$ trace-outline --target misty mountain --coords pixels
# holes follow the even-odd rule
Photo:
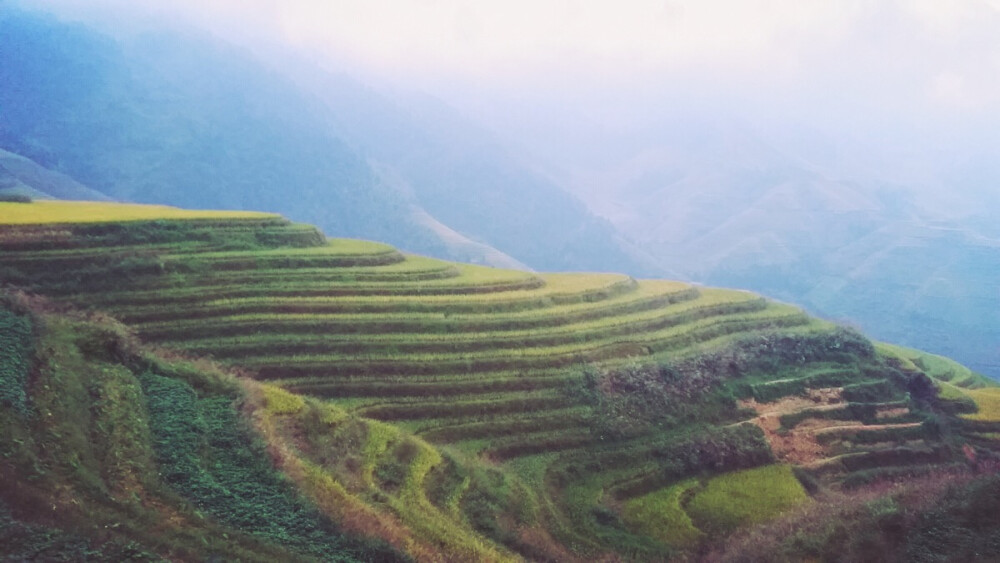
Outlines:
[[[415,252],[498,265],[558,269],[603,269],[650,270],[632,257],[610,224],[593,216],[580,201],[500,153],[496,147],[467,146],[462,136],[446,138],[440,128],[462,123],[447,107],[440,107],[436,132],[426,128],[435,121],[419,121],[358,83],[338,76],[335,90],[305,91],[284,73],[259,62],[247,52],[198,33],[161,30],[112,39],[84,26],[64,23],[49,16],[6,10],[0,20],[0,146],[115,199],[203,208],[271,210],[319,226],[332,235],[382,240]],[[363,123],[369,123],[372,131],[362,136]]]
[[[137,36],[127,47],[80,26],[63,24],[54,19],[8,12],[1,23],[4,40],[0,46],[0,106],[3,112],[0,133],[2,146],[116,199],[187,206],[238,209],[273,209],[320,223],[324,227],[346,235],[388,239],[403,237],[417,241],[416,248],[425,248],[431,237],[406,220],[406,207],[392,190],[382,185],[367,164],[325,128],[320,106],[260,69],[239,52],[192,36],[180,39],[162,35]]]
[[[336,116],[339,131],[365,154],[389,165],[405,179],[423,208],[446,224],[478,240],[484,240],[526,262],[549,270],[579,269],[607,271],[626,270],[638,275],[662,274],[663,270],[618,235],[609,223],[592,217],[584,203],[523,163],[488,130],[466,118],[442,102],[429,96],[397,91],[389,98],[377,95],[342,75],[325,74],[305,82],[305,87],[327,101]]]
[[[681,118],[648,130],[631,155],[587,172],[576,170],[576,188],[594,210],[610,219],[617,227],[649,253],[687,277],[712,284],[748,288],[803,305],[825,317],[860,326],[877,337],[950,355],[985,373],[1000,377],[1000,302],[995,273],[1000,270],[1000,238],[990,217],[990,200],[974,194],[993,194],[992,189],[961,189],[984,176],[985,163],[970,160],[963,185],[956,170],[951,180],[940,180],[936,190],[894,183],[862,169],[839,168],[829,160],[823,165],[794,152],[794,146],[772,144],[753,129],[734,120]]]
[[[0,195],[23,195],[34,198],[47,199],[88,200],[97,201],[110,199],[105,195],[87,187],[67,175],[50,170],[25,157],[0,149]]]

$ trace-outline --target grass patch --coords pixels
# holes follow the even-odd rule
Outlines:
[[[261,387],[265,400],[265,407],[268,412],[276,415],[295,414],[301,411],[305,406],[305,402],[302,397],[272,385],[263,385]]]
[[[771,465],[758,468],[729,473],[712,478],[691,499],[686,508],[694,523],[709,534],[724,534],[744,525],[762,523],[775,517],[787,510],[808,501],[808,496],[789,465]]]
[[[978,410],[975,414],[962,415],[966,418],[977,421],[994,422],[1000,421],[1000,388],[985,388],[981,389],[970,389],[965,391],[968,397],[973,400]]]
[[[622,513],[624,521],[634,529],[672,547],[684,549],[697,545],[705,535],[696,527],[688,514],[681,505],[682,498],[686,493],[699,485],[698,479],[689,479],[676,484],[630,500],[624,504]]]
[[[922,371],[935,380],[945,381],[962,388],[973,388],[996,387],[996,382],[982,375],[978,374],[961,364],[949,358],[899,346],[879,343],[878,348],[881,353],[896,358],[904,369],[913,368]]]

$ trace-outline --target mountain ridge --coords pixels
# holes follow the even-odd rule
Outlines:
[[[415,118],[412,113],[348,78],[324,78],[327,88],[307,89],[295,84],[288,69],[273,69],[253,58],[252,53],[195,31],[153,30],[113,39],[78,24],[63,23],[53,17],[12,8],[0,18],[7,40],[0,50],[5,88],[0,93],[0,106],[5,108],[0,127],[0,147],[33,159],[115,199],[206,208],[272,209],[344,234],[382,240],[413,250],[447,257],[453,249],[478,261],[504,254],[535,268],[594,269],[598,252],[611,269],[650,270],[635,254],[622,249],[613,229],[569,195],[495,150],[479,151]],[[424,213],[475,243],[458,247],[442,240]],[[402,178],[408,187],[401,191],[398,182],[384,182],[379,166]],[[386,132],[379,146],[363,143],[365,133]],[[437,112],[467,129],[471,127],[446,107]],[[366,115],[364,126],[346,119]]]

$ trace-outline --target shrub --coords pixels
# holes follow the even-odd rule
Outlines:
[[[15,203],[33,203],[33,198],[27,194],[13,193],[0,193],[0,202]]]
[[[27,317],[19,315],[6,309],[0,309],[0,408],[11,408],[22,416],[28,413],[28,398],[26,388],[32,355],[33,344],[31,324]],[[0,308],[5,305],[0,300]]]

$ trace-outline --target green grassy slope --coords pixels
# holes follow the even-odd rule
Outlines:
[[[155,462],[188,474],[170,485],[205,495],[201,500],[258,536],[252,519],[226,504],[188,466],[201,455],[239,467],[246,458],[226,435],[232,427],[247,424],[268,444],[272,465],[324,514],[350,531],[379,537],[416,559],[573,559],[613,553],[635,559],[667,558],[735,529],[758,525],[808,499],[805,492],[848,495],[873,483],[967,463],[969,447],[981,461],[993,457],[1000,428],[986,381],[925,355],[873,344],[857,334],[808,317],[798,309],[743,292],[608,274],[539,274],[454,264],[408,255],[377,243],[325,238],[315,230],[274,217],[201,217],[83,224],[0,225],[0,280],[72,307],[103,311],[123,321],[141,340],[194,357],[206,356],[242,374],[243,412],[227,410],[235,395],[208,397],[162,374],[135,374],[137,391],[154,398],[146,410],[154,450],[162,436],[208,440],[205,446],[178,449]],[[754,514],[727,500],[729,483],[770,482],[777,496],[758,500],[774,509]],[[156,396],[201,422],[188,427],[158,410]],[[307,554],[314,539],[289,537],[281,546]],[[210,477],[224,489],[250,478],[236,473]],[[659,505],[671,511],[657,525],[644,515]],[[16,413],[20,394],[7,392]]]
[[[3,296],[0,300],[0,376],[4,392],[0,417],[4,431],[0,444],[0,541],[4,558],[32,560],[143,560],[219,558],[249,560],[326,560],[359,561],[405,559],[380,540],[347,535],[331,519],[299,495],[295,488],[268,463],[264,444],[239,413],[247,393],[236,380],[217,371],[164,360],[140,349],[119,324],[97,318],[70,317],[42,312],[43,308],[22,297]]]

